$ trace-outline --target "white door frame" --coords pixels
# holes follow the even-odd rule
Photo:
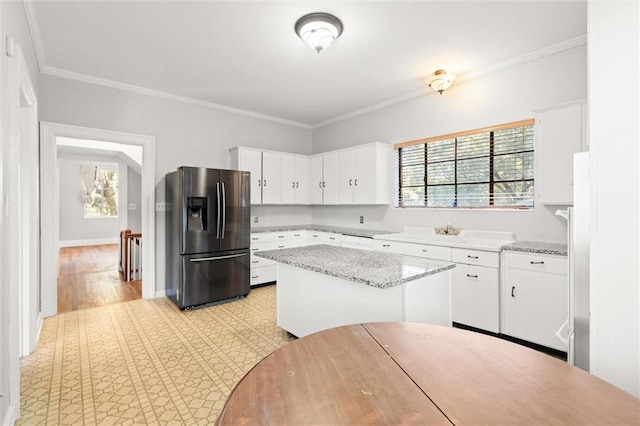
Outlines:
[[[42,184],[41,203],[42,250],[41,255],[42,297],[43,316],[47,317],[57,314],[57,288],[59,240],[58,178],[57,169],[57,150],[56,141],[57,137],[66,137],[79,139],[98,140],[138,146],[143,147],[142,170],[142,194],[141,209],[143,244],[142,249],[142,261],[144,272],[142,283],[142,298],[155,298],[155,137],[114,131],[47,122],[40,122],[41,148],[41,180]]]

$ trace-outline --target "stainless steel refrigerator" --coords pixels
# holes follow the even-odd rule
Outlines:
[[[165,188],[167,208],[166,213],[166,295],[181,309],[248,295],[250,288],[250,172],[190,167],[182,167],[166,176]]]

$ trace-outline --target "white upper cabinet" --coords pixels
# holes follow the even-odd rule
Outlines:
[[[310,158],[310,180],[309,184],[310,188],[310,204],[323,204],[324,197],[323,196],[323,155],[315,155]]]
[[[390,203],[391,187],[391,145],[376,142],[337,152],[337,191],[337,204],[386,204]]]
[[[249,149],[241,147],[230,149],[231,159],[231,167],[238,170],[249,171],[251,183],[250,187],[251,193],[251,204],[262,204],[262,184],[263,180],[262,171],[262,151],[253,149]]]
[[[323,204],[327,205],[348,204],[389,204],[391,200],[391,170],[392,146],[387,144],[376,142],[350,148],[309,156],[241,147],[231,148],[231,167],[240,170],[247,170],[251,172],[251,204]]]
[[[573,154],[577,152],[586,151],[586,122],[585,118],[586,108],[585,103],[578,103],[537,112],[535,117],[536,123],[536,145],[535,149],[536,165],[535,187],[537,196],[535,201],[542,204],[559,205],[568,205],[573,203]]]
[[[310,162],[309,157],[290,154],[281,154],[281,200],[281,204],[309,204],[310,193],[309,188]]]

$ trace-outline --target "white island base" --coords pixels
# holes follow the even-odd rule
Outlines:
[[[289,265],[278,263],[279,269],[277,283],[277,325],[300,338],[319,331],[339,326],[371,322],[415,322],[451,326],[450,290],[451,270],[443,271],[388,288],[380,288],[335,277]]]

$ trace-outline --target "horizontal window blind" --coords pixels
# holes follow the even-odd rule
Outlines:
[[[534,197],[534,173],[533,166],[534,140],[533,119],[497,126],[405,143],[396,145],[397,172],[396,177],[397,190],[396,206],[405,207],[446,207],[489,208],[493,207],[528,208],[533,207]]]

